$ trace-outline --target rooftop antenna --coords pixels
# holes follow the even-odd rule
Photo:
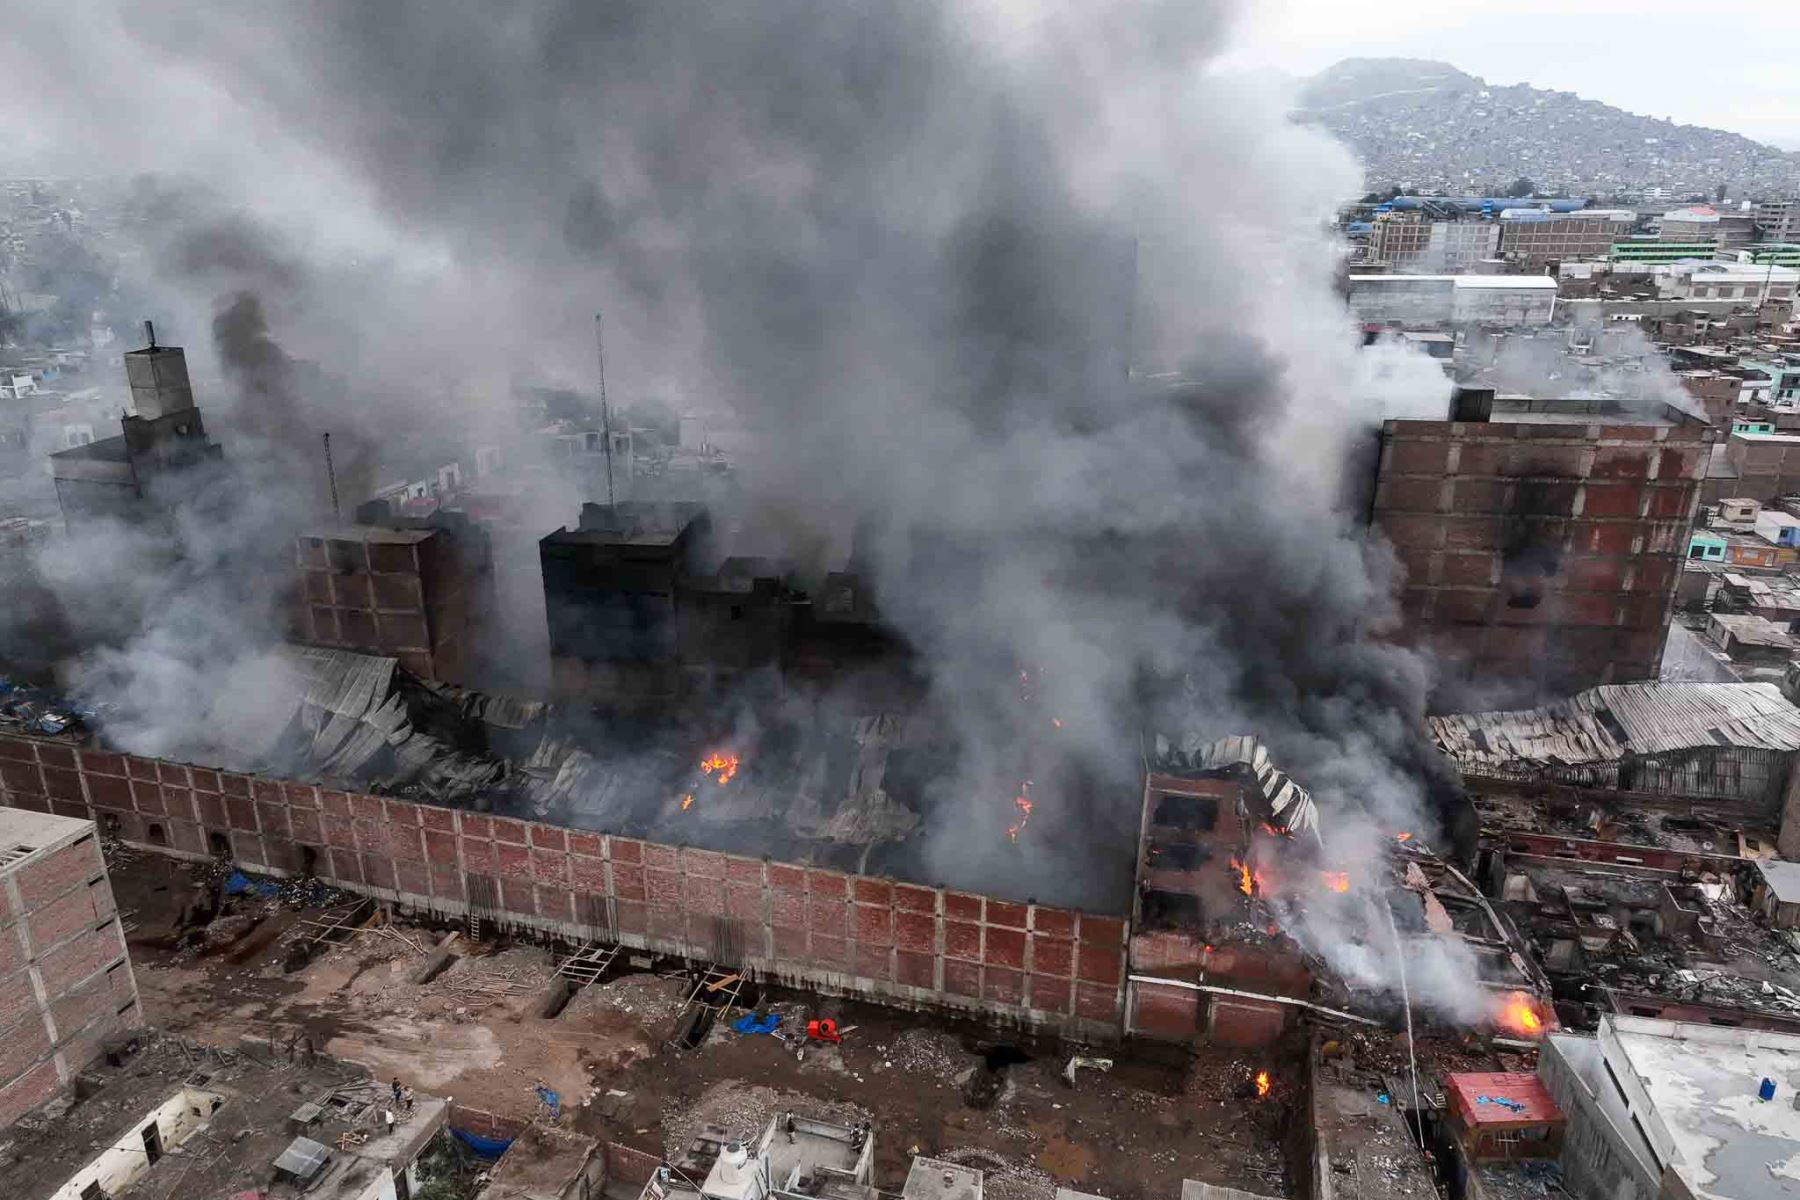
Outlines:
[[[604,451],[606,463],[609,508],[615,506],[612,446],[610,434],[610,412],[607,399],[604,370],[604,342],[602,314],[597,311],[595,315],[600,398],[602,410]]]
[[[334,517],[334,524],[341,524],[341,515],[338,492],[330,446],[330,432],[324,432],[323,437],[324,453]]]
[[[147,342],[147,349],[153,351],[157,349],[156,341],[153,322],[147,318],[143,323]]]

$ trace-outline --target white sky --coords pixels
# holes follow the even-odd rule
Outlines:
[[[1431,0],[1427,3],[1370,4],[1353,0],[1244,0],[1237,46],[1221,65],[1311,75],[1345,56],[1436,58],[1496,84],[1524,83],[1574,93],[1637,113],[1730,130],[1790,149],[1800,149],[1800,4],[1793,0]]]

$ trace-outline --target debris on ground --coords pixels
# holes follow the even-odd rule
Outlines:
[[[682,976],[635,973],[581,988],[569,1002],[560,1019],[567,1021],[586,1021],[600,1014],[627,1014],[646,1027],[663,1027],[682,1011],[689,984]]]

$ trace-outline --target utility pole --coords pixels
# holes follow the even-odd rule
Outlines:
[[[606,463],[609,508],[614,507],[616,503],[614,488],[613,459],[610,431],[610,412],[607,398],[604,369],[604,343],[602,315],[597,310],[595,317],[600,399],[602,410],[604,452]]]

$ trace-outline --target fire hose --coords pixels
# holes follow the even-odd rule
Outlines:
[[[1329,1016],[1372,1026],[1380,1026],[1380,1021],[1323,1006],[1302,999],[1264,994],[1203,984],[1182,980],[1134,974],[1127,977],[1131,983],[1162,985],[1186,990],[1251,999],[1304,1008]]]

